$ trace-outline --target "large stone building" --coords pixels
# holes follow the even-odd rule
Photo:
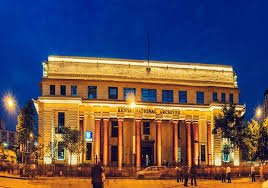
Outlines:
[[[264,93],[264,101],[263,105],[264,113],[264,118],[268,117],[268,89],[266,89]]]
[[[223,160],[222,151],[223,142],[219,134],[214,135],[210,132],[213,128],[214,116],[218,115],[224,103],[234,103],[239,112],[244,113],[244,106],[239,105],[239,92],[236,80],[236,76],[231,66],[173,62],[145,61],[139,60],[73,57],[57,56],[49,56],[48,61],[43,63],[43,77],[41,83],[41,95],[35,102],[36,107],[39,114],[39,144],[46,146],[50,142],[58,141],[56,163],[75,163],[79,162],[93,163],[96,156],[105,165],[116,165],[120,167],[127,165],[132,165],[138,167],[152,165],[160,165],[164,162],[182,161],[190,165],[221,165]],[[78,129],[82,132],[82,137],[85,142],[83,152],[71,160],[67,150],[62,146],[61,139],[62,128],[66,126]],[[239,165],[239,153],[236,149],[230,158],[234,165]],[[44,158],[41,163],[51,163],[51,157],[44,148]]]
[[[2,143],[6,146],[14,146],[16,142],[16,131],[8,130],[6,126],[6,123],[4,119],[0,119],[0,144]]]

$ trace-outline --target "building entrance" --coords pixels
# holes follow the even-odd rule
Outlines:
[[[154,141],[142,141],[141,156],[141,165],[142,167],[153,166],[154,164]]]

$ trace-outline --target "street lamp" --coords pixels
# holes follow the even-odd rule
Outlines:
[[[261,107],[259,107],[256,109],[255,116],[259,119],[260,119],[262,115],[262,111]]]
[[[11,113],[15,112],[16,108],[17,104],[16,106],[16,101],[14,97],[11,93],[6,93],[3,98],[2,100],[4,107],[7,112]]]

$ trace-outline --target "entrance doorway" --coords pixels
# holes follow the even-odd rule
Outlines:
[[[141,165],[142,167],[153,166],[154,164],[154,142],[151,141],[147,142],[149,141],[144,141],[142,142],[141,153]]]

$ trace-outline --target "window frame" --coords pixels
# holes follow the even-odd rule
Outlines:
[[[178,93],[179,99],[179,103],[182,104],[187,104],[188,103],[188,99],[187,92],[186,90],[177,91],[180,93]],[[185,94],[185,98],[184,98],[180,96],[184,96]]]
[[[57,145],[58,150],[57,155],[57,160],[64,161],[65,159],[65,148],[63,144],[64,143],[59,141]],[[59,146],[60,148],[60,144],[62,144],[63,156],[63,158],[59,158],[60,150]]]
[[[71,85],[71,96],[77,96],[78,94],[77,85]],[[72,89],[76,88],[75,89],[75,90]],[[72,92],[75,91],[75,93]]]
[[[108,87],[108,99],[110,99],[114,100],[118,99],[118,87]],[[111,92],[114,88],[116,93],[115,95],[111,95]]]
[[[226,93],[221,93],[221,101],[222,103],[226,103]],[[223,99],[224,99],[224,100],[223,101]]]
[[[150,135],[150,122],[146,122],[148,121],[144,122],[143,123],[143,135]]]
[[[234,104],[234,97],[233,93],[230,93],[229,96],[229,102],[230,104]]]
[[[146,88],[142,88],[141,91],[141,93],[142,97],[141,97],[143,102],[157,102],[157,89]],[[151,100],[152,99],[154,100]]]
[[[213,102],[218,102],[218,93],[217,92],[213,92],[212,95]]]
[[[197,91],[196,94],[196,104],[204,104],[205,101],[204,100],[205,97],[203,96],[205,95],[203,91]]]
[[[125,87],[124,90],[124,100],[127,100],[127,96],[129,93],[133,93],[135,98],[136,98],[136,88],[129,88]],[[126,91],[130,91],[131,92],[126,92]],[[132,92],[133,91],[135,92]]]
[[[66,85],[60,85],[60,95],[62,96],[66,96]]]
[[[169,103],[173,103],[174,101],[174,91],[172,90],[162,90],[162,102]]]
[[[55,96],[56,92],[56,88],[55,85],[50,85],[50,94],[51,96]],[[53,89],[52,90],[52,88],[53,88]],[[55,92],[52,92],[53,91]]]
[[[57,129],[57,133],[62,133],[63,131],[64,126],[65,128],[65,112],[58,112],[57,117],[58,115],[58,122]],[[62,115],[63,113],[63,117],[60,117],[60,113]],[[59,122],[62,121],[64,122]]]
[[[88,86],[88,99],[94,99],[92,100],[97,99],[97,88],[98,90],[97,86]],[[93,97],[90,97],[91,94]],[[93,92],[95,93],[90,93]]]
[[[111,121],[111,137],[115,137],[114,138],[118,137],[118,121]]]

